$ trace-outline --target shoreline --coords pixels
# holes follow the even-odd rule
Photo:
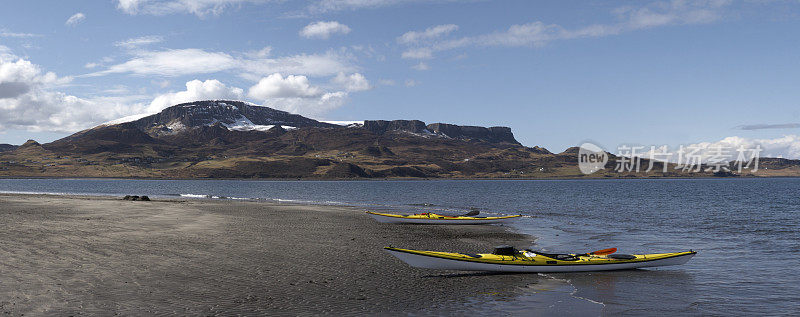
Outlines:
[[[79,180],[143,180],[182,181],[196,180],[201,181],[209,180],[262,181],[294,181],[298,182],[307,181],[329,181],[333,182],[344,181],[373,181],[377,182],[386,181],[444,181],[449,180],[490,181],[551,180],[679,180],[702,179],[771,179],[794,178],[800,178],[800,176],[769,176],[739,175],[741,176],[729,177],[699,176],[697,177],[662,177],[658,176],[648,177],[552,177],[530,178],[424,178],[406,177],[384,178],[159,178],[137,177],[88,177],[66,176],[0,176],[0,180],[18,180],[33,179],[37,180],[48,179],[68,180],[72,179]]]
[[[517,296],[545,280],[537,275],[504,275],[427,270],[412,268],[383,251],[382,246],[391,245],[422,249],[485,252],[496,244],[532,245],[534,238],[503,226],[408,226],[377,223],[357,207],[224,199],[161,198],[148,202],[121,200],[121,196],[21,194],[0,194],[0,212],[9,229],[0,233],[0,258],[4,259],[0,271],[0,311],[15,314],[78,313],[113,314],[149,314],[168,313],[190,315],[268,313],[411,313],[430,309],[433,301],[439,308],[470,301],[491,301],[494,296]]]

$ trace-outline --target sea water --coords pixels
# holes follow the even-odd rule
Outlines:
[[[543,289],[532,286],[532,292],[512,298],[476,300],[471,307],[485,311],[524,315],[528,311],[550,314],[579,306],[581,314],[686,315],[742,315],[746,314],[797,315],[800,307],[800,178],[752,179],[725,178],[719,179],[486,180],[352,181],[248,181],[226,180],[127,180],[105,179],[0,179],[0,192],[105,195],[139,195],[199,198],[256,199],[303,203],[354,205],[368,209],[403,212],[430,211],[454,215],[477,207],[484,215],[522,214],[527,216],[513,224],[517,230],[539,238],[532,248],[556,252],[582,252],[615,247],[622,253],[651,253],[696,250],[699,254],[684,266],[608,272],[548,274],[542,277],[556,282]]]

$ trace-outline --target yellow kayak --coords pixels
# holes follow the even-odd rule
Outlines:
[[[528,272],[532,273],[565,272],[603,271],[675,265],[685,264],[697,253],[694,251],[634,255],[620,254],[601,255],[583,254],[548,254],[527,250],[523,251],[497,252],[490,254],[472,254],[416,250],[387,247],[385,249],[394,256],[414,267],[447,270],[510,272]]]
[[[461,216],[448,216],[431,213],[423,213],[408,215],[389,214],[366,211],[366,213],[373,217],[376,220],[382,223],[398,223],[421,224],[486,224],[501,223],[513,220],[522,216],[520,215],[489,217]]]

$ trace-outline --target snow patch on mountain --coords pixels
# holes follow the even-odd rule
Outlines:
[[[267,131],[276,125],[259,125],[255,124],[247,118],[241,115],[235,122],[229,124],[225,123],[221,124],[229,130],[240,131]],[[283,126],[283,128],[288,129],[295,129],[295,127],[287,126]]]
[[[175,133],[186,129],[186,127],[182,122],[175,120],[166,126],[171,132]]]

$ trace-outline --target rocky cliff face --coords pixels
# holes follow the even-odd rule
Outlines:
[[[403,131],[415,133],[422,133],[426,132],[426,126],[424,122],[417,120],[394,120],[390,121],[382,120],[366,120],[364,123],[364,128],[376,134],[383,134],[390,131]]]
[[[368,120],[364,122],[364,128],[376,134],[383,134],[393,131],[401,131],[442,137],[455,139],[472,140],[477,140],[495,143],[504,143],[519,144],[508,127],[495,127],[461,126],[452,124],[440,123],[427,124],[418,120],[395,120],[391,121],[379,120]]]
[[[509,127],[488,127],[490,128],[475,126],[460,126],[451,124],[439,123],[435,123],[433,124],[427,125],[427,129],[433,133],[443,135],[451,138],[462,139],[476,139],[491,142],[505,142],[515,144],[520,144],[514,137]]]

